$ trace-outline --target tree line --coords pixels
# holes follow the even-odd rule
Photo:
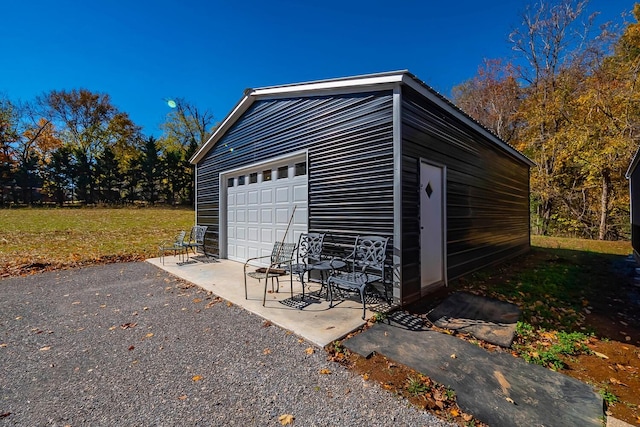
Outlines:
[[[213,130],[213,115],[207,110],[201,110],[183,99],[171,101],[172,110],[162,125],[163,135],[159,139],[145,135],[126,113],[118,110],[113,104],[108,94],[96,93],[86,89],[49,91],[29,102],[13,101],[6,96],[0,96],[0,207],[53,203],[62,206],[68,204],[128,204],[140,202],[194,205],[194,172],[189,160]]]
[[[536,163],[530,174],[532,230],[536,233],[603,239],[627,238],[629,233],[629,193],[625,173],[639,144],[640,118],[640,90],[638,78],[640,69],[640,4],[635,4],[631,15],[620,12],[624,19],[621,24],[608,23],[595,28],[594,21],[598,14],[586,15],[587,1],[559,0],[539,2],[525,10],[520,24],[508,37],[515,57],[486,60],[474,77],[454,88],[453,95],[454,102],[483,125],[526,155]]]

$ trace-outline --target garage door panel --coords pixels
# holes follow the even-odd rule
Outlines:
[[[292,221],[293,225],[295,225],[297,229],[301,228],[302,226],[306,226],[308,217],[308,210],[306,206],[298,206],[295,211],[294,216]]]
[[[259,195],[259,191],[255,190],[251,190],[247,192],[247,201],[248,205],[258,205],[260,202]]]
[[[236,248],[236,254],[235,256],[240,259],[246,259],[250,258],[247,256],[247,247],[241,245],[237,245]]]
[[[261,223],[264,225],[272,225],[274,216],[273,217],[273,212],[272,208],[268,208],[266,209],[261,209]]]
[[[259,223],[259,213],[258,209],[248,209],[247,212],[247,222],[252,224],[256,224]]]
[[[277,208],[276,211],[276,224],[279,225],[288,224],[289,222],[289,212],[290,212],[288,207],[284,208]]]
[[[246,221],[246,211],[243,209],[237,209],[236,212],[236,223],[245,223]]]
[[[303,185],[294,185],[293,190],[293,201],[297,203],[306,203],[307,198],[308,194],[307,185],[305,184]]]
[[[258,230],[260,230],[256,227],[248,227],[247,230],[247,241],[256,243],[259,242],[259,234]]]
[[[236,240],[238,241],[242,241],[246,240],[246,229],[243,227],[236,227]]]
[[[289,192],[289,188],[287,185],[286,187],[282,187],[276,188],[276,203],[287,203],[287,205],[290,201]]]
[[[274,241],[273,238],[273,231],[275,231],[271,228],[261,228],[260,232],[261,242],[265,244],[269,244],[273,245]]]
[[[268,188],[266,189],[262,189],[261,192],[261,203],[264,204],[269,204],[273,203],[273,190],[272,188]]]
[[[241,193],[239,189],[238,191],[239,191],[236,195],[236,200],[235,202],[236,206],[245,206],[247,198],[246,193],[242,192]]]

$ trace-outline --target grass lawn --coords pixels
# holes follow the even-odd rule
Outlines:
[[[19,209],[0,209],[0,278],[55,268],[72,267],[94,263],[124,260],[137,260],[157,256],[157,247],[161,241],[171,239],[180,230],[189,231],[194,223],[194,211],[190,208],[76,208],[71,209],[21,208]]]

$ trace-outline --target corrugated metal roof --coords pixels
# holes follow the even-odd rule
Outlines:
[[[253,103],[256,99],[271,99],[280,97],[311,96],[389,89],[397,85],[405,84],[417,91],[485,136],[510,155],[530,166],[535,166],[533,162],[513,147],[498,137],[459,108],[444,96],[429,86],[407,70],[395,71],[298,83],[266,87],[254,89],[246,89],[244,95],[241,99],[221,123],[216,130],[191,159],[191,163],[197,164],[206,154]]]

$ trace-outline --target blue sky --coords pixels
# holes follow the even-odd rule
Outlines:
[[[12,100],[28,101],[47,91],[80,88],[109,94],[117,108],[128,113],[147,135],[161,136],[159,128],[169,110],[165,100],[180,97],[213,113],[217,121],[222,120],[242,96],[243,89],[403,69],[407,69],[447,97],[452,87],[474,76],[484,58],[507,58],[513,55],[507,40],[512,29],[517,26],[524,8],[535,0],[383,1],[375,0],[307,2],[303,0],[230,2],[195,0],[120,0],[82,1],[76,0],[4,1],[0,29],[0,93]],[[620,0],[591,0],[588,11],[601,11],[599,22],[612,21],[621,22],[620,14],[633,8],[633,2]]]

